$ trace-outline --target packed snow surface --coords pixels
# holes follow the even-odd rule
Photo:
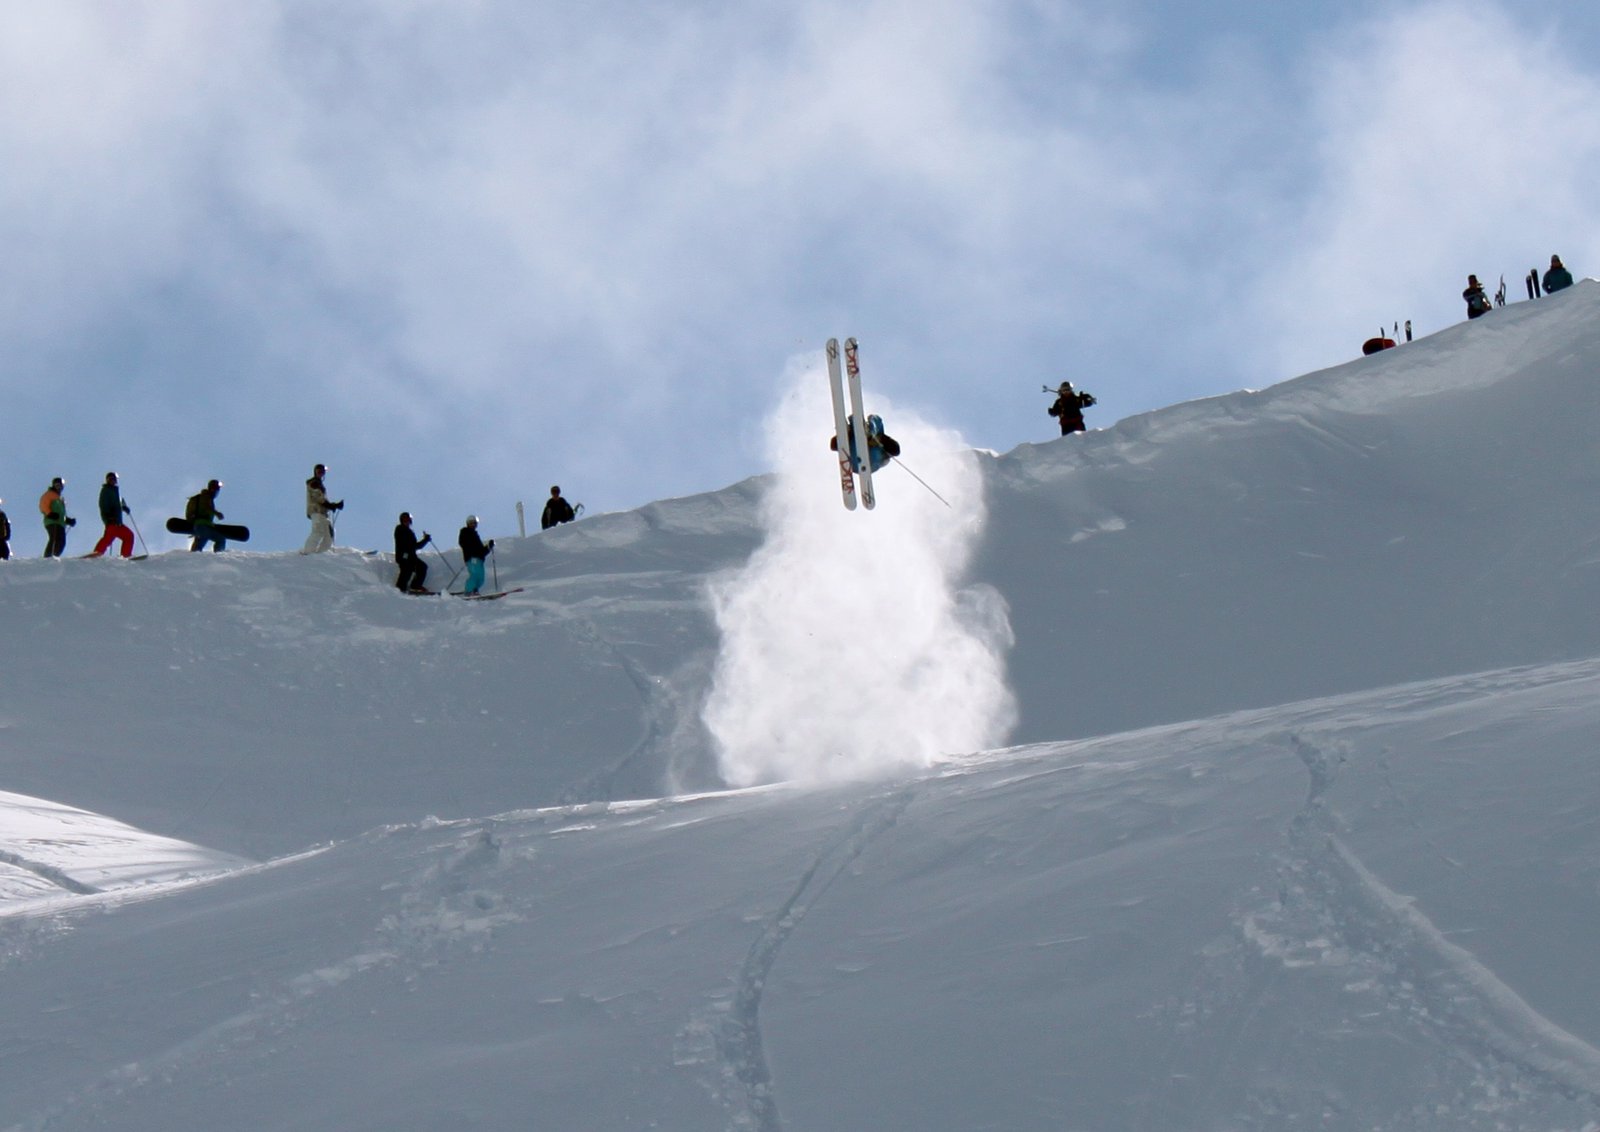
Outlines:
[[[1275,388],[1194,402],[1000,455],[974,453],[906,407],[881,407],[910,464],[949,504],[891,465],[872,513],[839,507],[819,349],[773,414],[771,476],[497,544],[498,601],[400,596],[387,554],[159,553],[145,562],[22,559],[0,564],[0,633],[10,643],[0,690],[0,1132],[427,1129],[944,1130],[1600,1130],[1600,298],[1591,282]],[[428,552],[435,586],[460,563]]]

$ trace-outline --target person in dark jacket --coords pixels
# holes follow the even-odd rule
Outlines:
[[[551,497],[546,503],[541,516],[541,529],[547,530],[556,525],[573,521],[575,517],[574,509],[561,495],[561,488],[557,485],[550,488]]]
[[[1058,418],[1061,435],[1065,436],[1071,433],[1085,431],[1086,425],[1083,415],[1083,409],[1094,405],[1096,401],[1091,393],[1075,391],[1069,381],[1063,381],[1058,388],[1056,400],[1047,408],[1048,414]]]
[[[0,509],[0,560],[9,560],[10,556],[9,542],[11,535],[11,525],[5,512]],[[0,499],[0,504],[4,503],[4,499]]]
[[[105,530],[90,556],[99,558],[109,549],[114,541],[121,541],[120,555],[126,559],[132,556],[134,538],[133,533],[122,521],[124,513],[131,514],[131,508],[121,499],[117,473],[112,472],[107,475],[99,495],[98,506]]]
[[[420,550],[431,542],[431,535],[424,531],[420,542],[412,530],[412,517],[409,512],[402,512],[398,518],[398,524],[394,530],[395,560],[398,567],[397,588],[406,593],[415,594],[425,594],[429,592],[424,585],[429,566],[420,559]]]
[[[1467,305],[1468,319],[1475,319],[1488,312],[1492,309],[1492,305],[1487,294],[1474,273],[1468,277],[1468,285],[1461,294]]]
[[[225,540],[216,529],[216,523],[225,516],[216,506],[216,497],[223,485],[219,480],[211,479],[205,488],[189,500],[194,505],[191,520],[193,524],[191,552],[203,551],[206,543],[211,541],[214,553],[225,550]]]
[[[468,579],[463,590],[463,594],[476,594],[482,589],[485,577],[485,560],[494,548],[494,540],[484,543],[477,531],[479,519],[470,514],[466,520],[466,524],[459,532],[458,541],[468,573]]]
[[[1552,255],[1549,268],[1545,273],[1542,280],[1543,290],[1548,294],[1570,287],[1573,283],[1573,278],[1569,270],[1564,267],[1558,255]]]

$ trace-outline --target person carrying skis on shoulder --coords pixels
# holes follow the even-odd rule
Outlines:
[[[573,521],[576,517],[572,506],[562,497],[560,486],[551,486],[550,493],[551,497],[546,503],[541,516],[541,530],[547,530],[556,525]]]
[[[868,452],[868,460],[871,472],[876,473],[893,458],[901,455],[901,447],[895,439],[885,432],[881,416],[869,413],[866,418],[866,429]],[[859,473],[862,465],[856,446],[854,419],[852,414],[846,421],[846,429],[853,466]],[[829,450],[838,451],[837,436],[830,436]]]
[[[1468,276],[1468,285],[1462,293],[1462,298],[1466,301],[1468,318],[1475,319],[1488,312],[1492,309],[1492,305],[1482,285],[1474,273]]]
[[[225,516],[216,506],[216,497],[223,485],[220,480],[212,479],[204,489],[189,499],[185,515],[193,524],[190,552],[203,551],[207,542],[212,543],[213,553],[225,550],[226,542],[216,528],[216,523]]]
[[[1573,283],[1573,278],[1569,270],[1564,267],[1558,255],[1552,255],[1549,268],[1543,276],[1542,285],[1544,291],[1548,294],[1570,287]]]
[[[420,550],[431,542],[431,534],[424,532],[420,542],[411,528],[412,518],[409,512],[401,512],[398,518],[398,524],[394,530],[395,560],[399,570],[396,585],[402,592],[410,594],[430,594],[424,585],[429,566],[420,559]]]
[[[0,561],[7,560],[11,557],[9,543],[11,535],[11,525],[5,512],[0,509]],[[4,500],[0,498],[0,505],[4,504]]]
[[[308,554],[325,552],[333,546],[334,538],[331,515],[344,508],[343,501],[335,502],[328,500],[323,480],[327,470],[326,466],[320,463],[314,466],[313,476],[306,481],[306,515],[311,521],[310,533],[301,553]]]
[[[468,578],[462,593],[469,595],[478,593],[484,584],[485,576],[485,561],[494,548],[494,540],[484,543],[477,530],[479,519],[474,515],[469,515],[458,535],[458,542],[467,570]]]
[[[64,480],[57,476],[40,499],[39,505],[47,537],[47,542],[43,557],[60,557],[65,551],[67,529],[76,525],[76,519],[68,516],[63,495]]]
[[[117,473],[109,472],[99,494],[98,508],[106,530],[89,557],[100,557],[109,549],[114,541],[121,541],[120,557],[131,558],[134,538],[132,531],[121,521],[124,513],[131,514],[131,508],[121,499]]]
[[[1069,381],[1063,381],[1057,389],[1057,398],[1047,409],[1048,414],[1058,418],[1061,436],[1065,436],[1071,433],[1085,431],[1086,425],[1083,415],[1083,409],[1094,405],[1096,401],[1093,395],[1086,392],[1075,391]]]

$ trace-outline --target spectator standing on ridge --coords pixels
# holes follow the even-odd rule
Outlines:
[[[1087,430],[1082,409],[1095,405],[1096,401],[1091,393],[1075,391],[1069,381],[1063,381],[1057,389],[1057,398],[1047,409],[1048,414],[1058,418],[1061,434],[1066,435]]]
[[[1570,287],[1573,283],[1573,278],[1569,270],[1564,267],[1558,255],[1552,255],[1549,269],[1545,272],[1542,282],[1543,290],[1548,294]]]
[[[412,518],[409,512],[402,512],[398,517],[398,524],[394,530],[395,558],[398,569],[396,587],[406,594],[424,594],[429,593],[424,584],[428,569],[427,564],[421,560],[419,551],[431,541],[431,535],[424,531],[420,542],[411,528]]]
[[[477,529],[479,520],[475,515],[468,515],[458,537],[458,542],[469,576],[462,592],[467,595],[476,594],[481,590],[485,579],[485,560],[494,547],[493,539],[485,545]]]
[[[123,513],[131,514],[131,510],[125,501],[121,500],[117,473],[109,472],[99,495],[98,504],[100,515],[105,526],[103,535],[89,557],[100,557],[109,549],[114,541],[121,540],[120,556],[126,558],[132,557],[134,534],[122,521]]]
[[[546,503],[541,516],[541,529],[547,530],[556,525],[574,520],[575,514],[571,505],[562,497],[560,486],[551,486],[550,493],[551,497]]]
[[[11,526],[8,518],[4,511],[0,509],[0,561],[9,560],[10,556],[9,542],[11,535]],[[0,505],[4,504],[4,500],[0,498]]]
[[[1468,318],[1475,319],[1488,312],[1492,309],[1491,303],[1482,285],[1474,273],[1468,276],[1468,285],[1462,293],[1462,298],[1466,301]]]
[[[65,551],[67,529],[76,524],[76,520],[68,516],[63,496],[64,480],[57,476],[40,499],[39,505],[47,537],[47,542],[43,557],[60,557]]]
[[[311,531],[301,553],[306,554],[325,552],[333,546],[334,537],[331,517],[333,513],[343,509],[344,501],[332,502],[328,500],[323,480],[327,470],[325,465],[319,463],[314,466],[313,476],[306,481],[306,515],[311,521]]]
[[[193,524],[191,552],[203,551],[207,541],[213,543],[213,553],[225,550],[226,541],[216,529],[216,523],[225,516],[216,506],[216,497],[223,485],[219,480],[212,479],[202,491],[190,498],[186,514]]]

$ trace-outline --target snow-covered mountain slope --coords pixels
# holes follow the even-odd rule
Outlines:
[[[969,583],[1003,598],[1017,642],[1006,673],[1026,745],[886,768],[855,781],[723,791],[718,750],[700,716],[720,660],[714,601],[784,518],[758,501],[807,468],[498,545],[499,583],[524,589],[494,603],[399,596],[382,555],[162,554],[142,563],[21,560],[0,564],[0,637],[12,643],[0,690],[0,948],[0,1130],[592,1128],[729,1129],[1600,1129],[1600,850],[1594,494],[1600,285],[1588,283],[1348,366],[980,460],[984,519],[962,489],[948,511],[892,468],[879,480],[880,514],[836,514],[838,536],[813,539],[822,569],[868,548],[878,567],[910,552],[905,513],[975,528]],[[837,711],[902,743],[914,726],[881,704],[840,702]],[[942,487],[955,465],[907,452]],[[800,628],[818,611],[796,592],[784,608]],[[819,444],[819,491],[836,493]]]
[[[990,476],[990,532],[977,571],[1010,601],[1017,640],[1011,663],[1023,715],[1016,737],[1026,741],[1103,732],[1454,673],[1600,653],[1600,623],[1581,612],[1600,606],[1600,284],[1588,281],[1547,300],[1512,305],[1417,342],[1273,387],[1180,405],[1065,442],[1025,446],[994,461]]]

